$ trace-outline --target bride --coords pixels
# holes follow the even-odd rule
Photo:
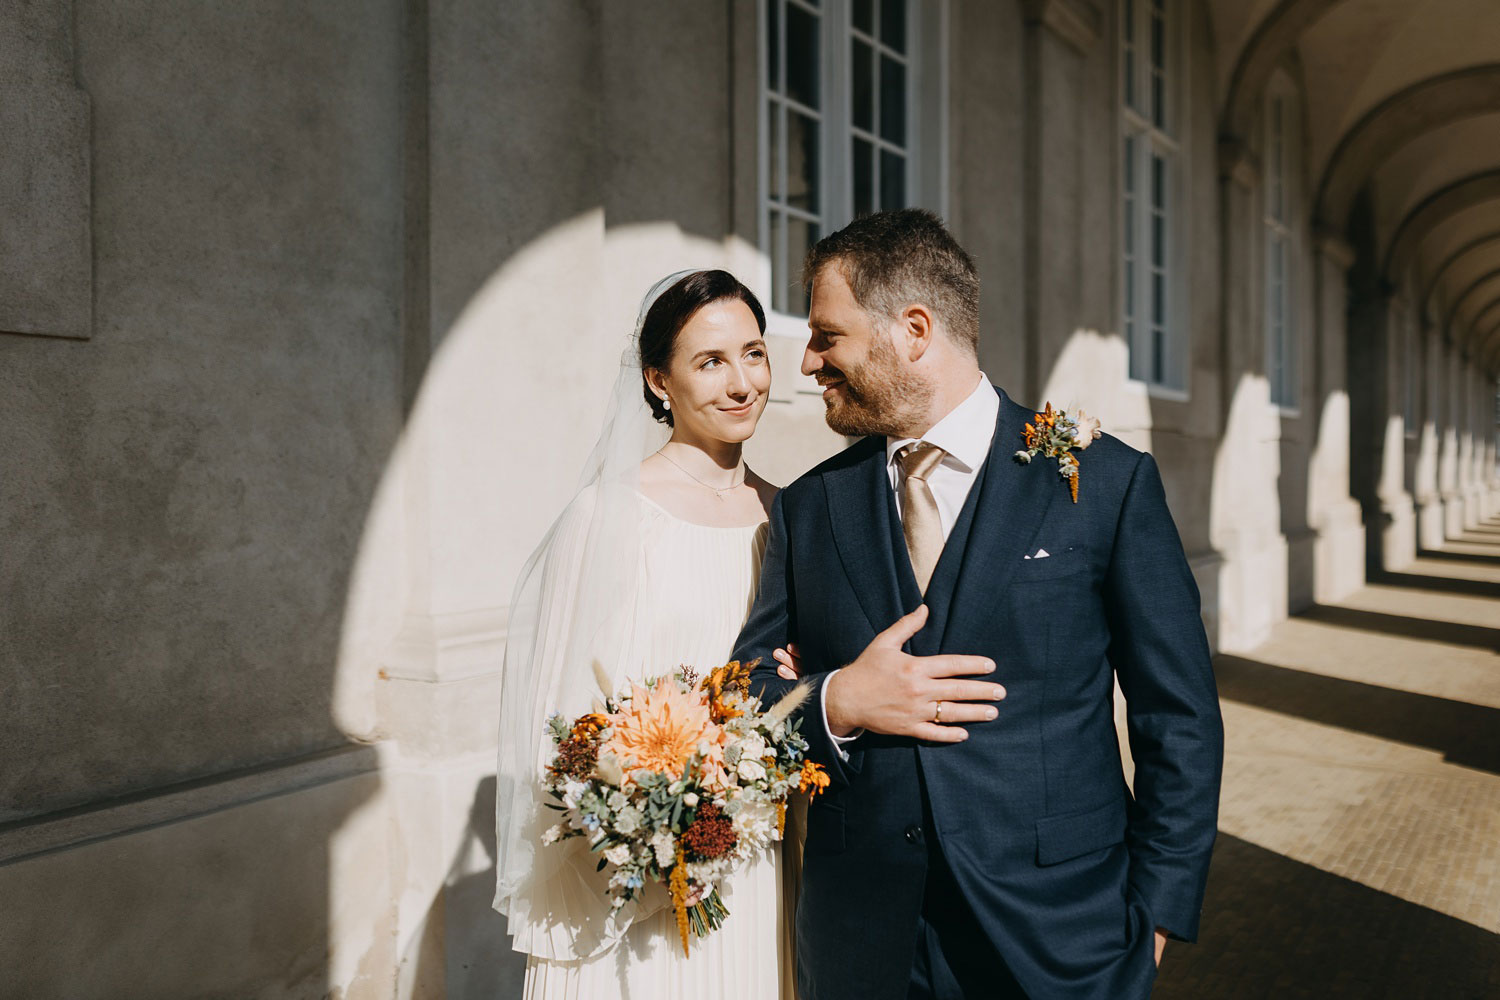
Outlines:
[[[549,713],[575,718],[625,683],[690,665],[704,672],[726,661],[755,597],[769,507],[777,489],[747,468],[741,454],[767,403],[771,379],[762,306],[749,290],[725,270],[674,273],[656,284],[644,298],[616,386],[610,415],[581,477],[580,489],[524,568],[512,608],[503,679],[497,805],[497,910],[508,915],[514,949],[527,953],[526,1000],[628,998],[632,1000],[772,1000],[795,997],[792,940],[796,856],[770,847],[720,888],[731,915],[719,930],[695,941],[685,958],[666,890],[652,885],[621,910],[611,910],[595,861],[582,837],[541,848],[541,831],[555,819],[542,806],[540,776],[552,748],[543,727]],[[782,676],[793,677],[791,656],[778,650]]]

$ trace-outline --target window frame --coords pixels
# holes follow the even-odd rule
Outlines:
[[[1161,101],[1163,108],[1160,124],[1151,116],[1155,106],[1141,106],[1142,95],[1151,95],[1153,68],[1148,49],[1154,0],[1120,0],[1116,7],[1117,102],[1119,129],[1116,151],[1119,161],[1116,201],[1118,240],[1116,244],[1117,281],[1116,314],[1127,350],[1127,379],[1150,395],[1183,402],[1189,399],[1190,346],[1185,318],[1188,305],[1185,275],[1190,261],[1184,208],[1189,190],[1187,132],[1189,89],[1183,84],[1188,67],[1185,39],[1186,5],[1179,0],[1160,0],[1164,17]],[[1162,265],[1164,318],[1158,367],[1156,343],[1144,340],[1154,334],[1146,307],[1151,303],[1153,267],[1139,265],[1149,259],[1152,209],[1148,192],[1154,158],[1163,161]],[[1132,10],[1134,14],[1134,39],[1126,32]],[[1134,160],[1127,151],[1134,140]],[[1134,244],[1127,244],[1127,235],[1136,237]]]
[[[806,313],[796,311],[795,295],[777,289],[778,254],[783,255],[786,283],[794,286],[798,278],[787,249],[787,226],[776,233],[772,224],[773,213],[787,213],[784,176],[780,181],[781,198],[771,198],[771,171],[785,172],[787,150],[783,128],[779,163],[771,163],[771,113],[786,115],[784,86],[774,89],[768,75],[770,6],[779,6],[777,25],[781,32],[781,84],[786,74],[785,8],[799,7],[819,17],[819,70],[820,118],[817,219],[820,238],[847,224],[854,216],[852,141],[871,138],[853,125],[852,42],[856,35],[852,0],[757,0],[755,7],[757,30],[756,106],[757,121],[756,194],[757,247],[768,272],[767,327],[769,333],[806,338]],[[947,212],[947,126],[949,67],[947,36],[949,0],[906,0],[905,150],[906,168],[904,204]],[[878,118],[872,122],[877,152],[881,147]],[[878,179],[872,177],[875,203],[879,207]],[[774,233],[782,246],[771,246]],[[794,210],[799,217],[812,214]]]
[[[1285,73],[1279,70],[1267,85],[1262,105],[1261,156],[1262,315],[1263,357],[1270,401],[1287,418],[1301,415],[1302,353],[1305,327],[1300,306],[1302,283],[1299,279],[1305,263],[1302,221],[1305,215],[1305,196],[1301,169],[1303,120],[1299,90]],[[1282,247],[1281,313],[1283,322],[1279,343],[1272,327],[1272,252],[1278,241]],[[1278,219],[1272,205],[1273,184],[1278,185],[1282,210]],[[1274,130],[1276,109],[1281,111],[1279,144]]]

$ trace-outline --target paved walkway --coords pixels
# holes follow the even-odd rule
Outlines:
[[[1250,655],[1216,658],[1227,740],[1220,832],[1210,877],[1202,933],[1197,945],[1169,944],[1154,997],[1173,998],[1500,998],[1500,518],[1332,606],[1321,606],[1278,627],[1272,639]]]

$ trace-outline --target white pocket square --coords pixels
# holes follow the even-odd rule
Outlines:
[[[1034,555],[1030,555],[1024,556],[1024,559],[1030,560],[1033,559],[1040,559],[1049,557],[1049,553],[1044,548],[1040,548]]]

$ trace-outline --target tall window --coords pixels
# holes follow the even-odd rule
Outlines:
[[[1185,362],[1181,345],[1182,318],[1178,314],[1179,261],[1176,251],[1179,146],[1174,136],[1178,110],[1175,106],[1178,70],[1175,52],[1178,0],[1122,0],[1120,25],[1123,146],[1122,157],[1122,326],[1129,349],[1131,377],[1149,384],[1181,389],[1185,387]]]
[[[765,142],[763,198],[764,244],[772,265],[772,308],[777,312],[806,315],[807,302],[798,282],[801,263],[813,243],[858,215],[916,204],[920,190],[919,177],[923,166],[915,155],[922,90],[938,84],[923,80],[919,46],[919,0],[764,0],[764,98]]]
[[[1297,107],[1293,90],[1284,77],[1277,77],[1269,89],[1265,109],[1263,220],[1265,247],[1265,302],[1264,306],[1265,362],[1272,402],[1287,410],[1297,406],[1297,359],[1299,342],[1294,278],[1300,260],[1298,233],[1300,201]]]

